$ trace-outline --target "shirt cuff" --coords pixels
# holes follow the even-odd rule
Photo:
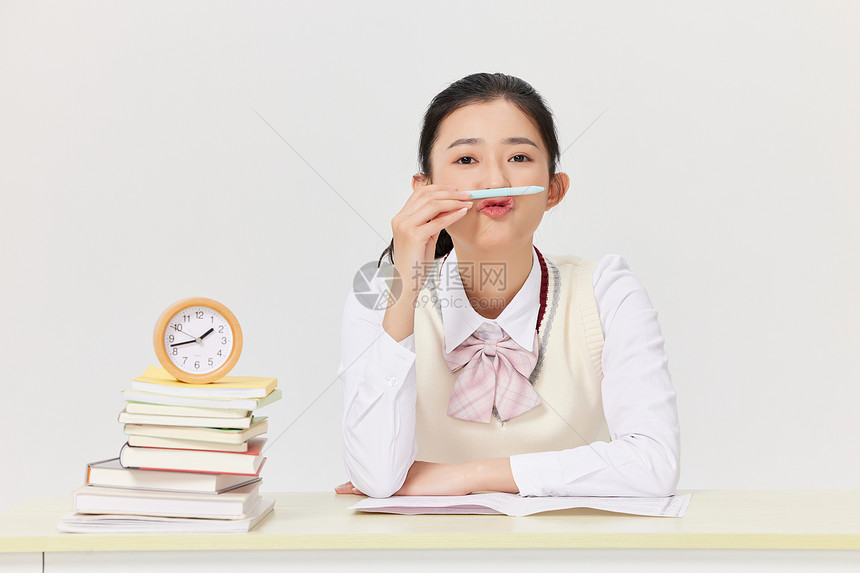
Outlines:
[[[514,480],[518,487],[520,496],[545,496],[560,495],[556,492],[564,491],[565,480],[561,461],[557,452],[548,451],[514,455],[510,456],[510,464]]]
[[[414,356],[415,352],[414,332],[397,344],[399,344],[408,350],[409,350]]]

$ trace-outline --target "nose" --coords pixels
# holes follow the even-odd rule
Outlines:
[[[482,188],[487,189],[510,187],[510,183],[503,168],[496,163],[493,159],[485,163],[486,168],[482,178]]]

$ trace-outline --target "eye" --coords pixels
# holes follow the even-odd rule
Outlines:
[[[527,156],[523,154],[518,154],[514,156],[511,158],[517,162],[522,162],[531,161],[531,159]],[[516,160],[516,158],[523,158],[520,160]]]
[[[474,159],[468,156],[464,156],[460,158],[454,163],[464,164],[462,165],[468,165],[473,163]],[[470,160],[466,163],[462,163],[462,159],[463,160]]]

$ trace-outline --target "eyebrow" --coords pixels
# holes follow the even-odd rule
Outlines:
[[[468,137],[470,138],[464,138],[458,139],[451,143],[446,150],[458,145],[474,145],[487,143],[483,138]],[[501,140],[500,143],[504,145],[528,144],[538,148],[538,146],[531,140],[525,137],[512,137]]]

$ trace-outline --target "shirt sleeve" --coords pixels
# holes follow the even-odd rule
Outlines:
[[[659,497],[674,495],[680,475],[680,433],[675,393],[670,376],[658,316],[642,284],[631,271],[626,261],[618,255],[607,255],[597,263],[593,276],[594,290],[604,336],[602,399],[611,442],[600,441],[568,450],[532,453],[510,456],[510,464],[515,481],[522,496],[614,496]]]
[[[397,343],[382,327],[387,290],[385,281],[378,273],[369,284],[370,293],[357,293],[352,288],[347,295],[344,307],[341,340],[341,360],[337,371],[344,387],[344,406],[342,423],[343,457],[348,476],[356,488],[371,497],[389,497],[401,487],[417,454],[417,446],[414,435],[416,394],[414,334]]]

